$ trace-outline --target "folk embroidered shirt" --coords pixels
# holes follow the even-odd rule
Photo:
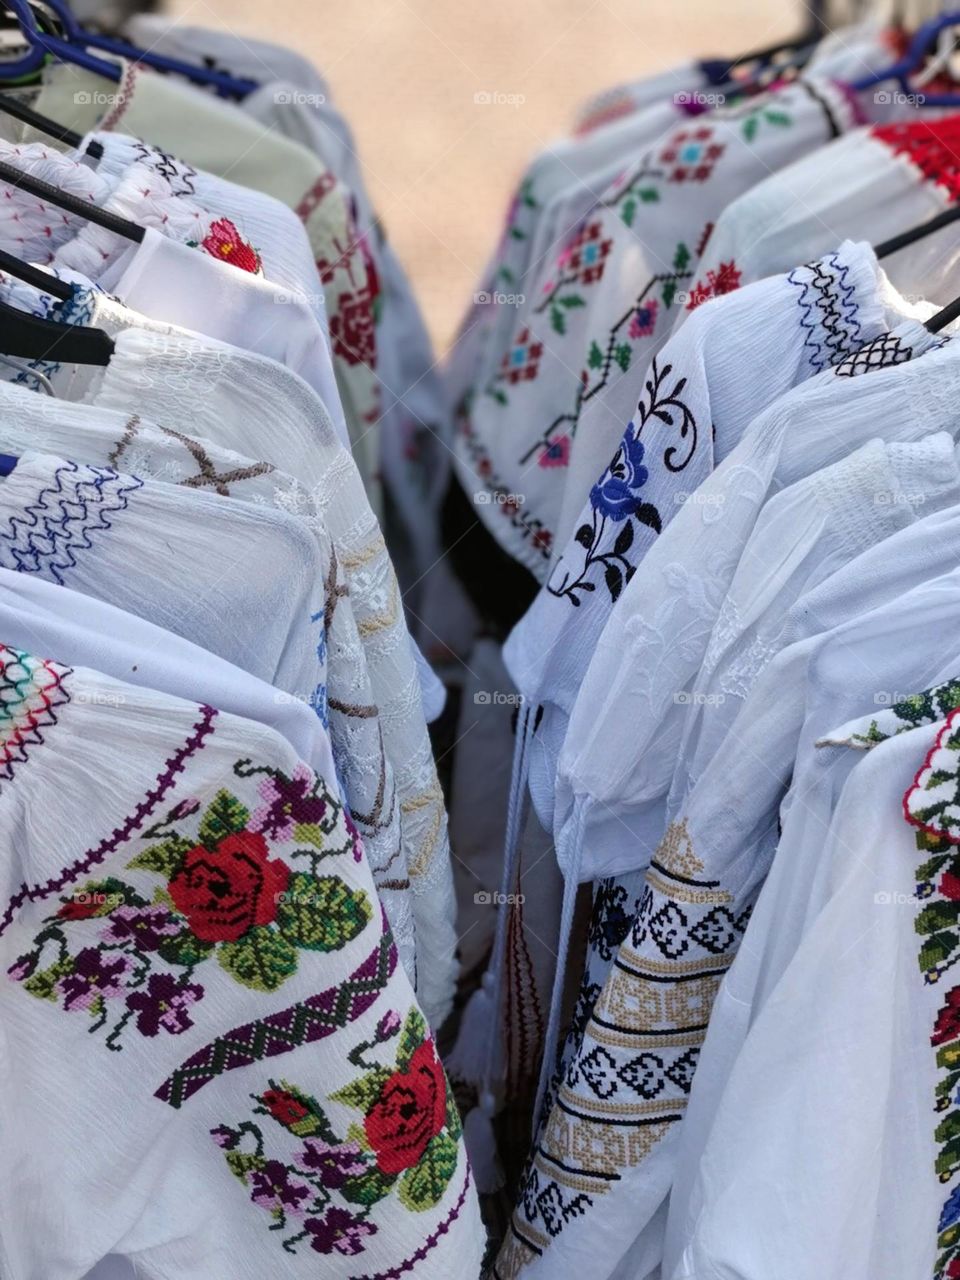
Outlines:
[[[6,705],[0,821],[12,854],[4,861],[0,932],[5,1080],[0,1115],[6,1157],[0,1175],[4,1204],[23,1208],[4,1216],[0,1252],[5,1277],[84,1273],[108,1252],[132,1258],[147,1280],[252,1280],[269,1274],[339,1278],[346,1267],[371,1274],[412,1271],[434,1280],[479,1272],[484,1241],[456,1109],[430,1036],[386,929],[361,844],[335,793],[273,730],[219,711],[7,649],[0,660]],[[98,1114],[123,1118],[122,1124],[78,1124],[95,1096]]]
[[[477,505],[478,514],[501,544],[543,582],[553,551],[567,467],[581,416],[595,399],[609,397],[612,386],[648,363],[667,337],[680,300],[690,288],[712,222],[735,195],[856,123],[851,102],[828,82],[800,81],[742,106],[725,108],[681,127],[645,150],[605,192],[595,209],[536,284],[533,315],[515,332],[505,357],[460,413],[455,440],[457,474],[468,492],[485,494],[488,500]],[[636,382],[631,379],[611,438],[616,441],[636,404]],[[703,297],[730,291],[740,283],[737,273],[726,272]]]
[[[825,849],[809,851],[829,864],[826,902],[811,923],[802,944],[755,1023],[734,1068],[701,1168],[703,1208],[673,1276],[805,1277],[949,1276],[957,1259],[957,1160],[950,1144],[955,1091],[949,1083],[957,1034],[956,989],[952,981],[953,952],[937,921],[952,915],[956,856],[957,712],[944,721],[893,737],[859,759],[843,791]],[[789,1184],[803,1188],[805,1212],[782,1215],[785,1151],[790,1151]]]
[[[541,821],[552,830],[556,767],[571,710],[600,634],[625,586],[655,539],[688,502],[697,504],[699,485],[738,442],[753,417],[782,394],[885,332],[885,310],[879,294],[880,272],[869,246],[847,243],[818,262],[744,288],[699,308],[688,324],[666,344],[645,375],[643,394],[606,470],[586,482],[572,533],[558,551],[556,564],[532,606],[508,638],[504,651],[510,675],[525,697],[545,706],[532,747],[530,788]]]

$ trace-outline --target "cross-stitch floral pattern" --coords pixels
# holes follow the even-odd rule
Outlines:
[[[458,1165],[461,1128],[455,1104],[421,1014],[413,1008],[405,1018],[391,1008],[380,1018],[372,1038],[353,1047],[347,1058],[364,1073],[326,1098],[356,1115],[342,1135],[318,1098],[285,1081],[271,1081],[263,1093],[253,1096],[253,1114],[273,1124],[244,1120],[235,1126],[221,1125],[211,1131],[229,1166],[249,1192],[251,1201],[271,1216],[270,1229],[284,1233],[283,1248],[292,1253],[308,1246],[319,1254],[353,1256],[363,1253],[380,1228],[374,1219],[377,1204],[392,1194],[410,1212],[424,1212],[439,1204]],[[389,1066],[381,1059],[389,1042],[395,1041]]]
[[[125,865],[131,879],[113,876],[87,882],[46,919],[31,948],[8,972],[33,996],[53,1002],[68,1012],[84,1011],[91,1019],[90,1031],[105,1029],[108,1048],[120,1049],[122,1036],[131,1023],[142,1036],[179,1035],[189,1029],[205,992],[195,973],[213,959],[236,982],[263,993],[276,990],[297,971],[299,951],[338,951],[361,933],[373,915],[367,893],[353,889],[337,874],[320,874],[327,859],[363,856],[339,803],[305,765],[288,775],[241,760],[233,768],[239,779],[256,779],[260,805],[251,812],[233,793],[222,788],[204,809],[198,799],[181,800],[159,821],[142,833],[147,844]]]
[[[916,835],[917,849],[927,857],[917,870],[917,897],[923,904],[914,925],[921,940],[919,963],[925,984],[935,985],[955,972],[960,956],[960,853],[957,831],[949,822],[945,801],[947,787],[958,788],[958,711],[953,711],[903,800],[906,819],[921,828]],[[929,1038],[941,1076],[936,1086],[935,1108],[938,1118],[934,1133],[937,1148],[934,1171],[944,1185],[955,1181],[960,1165],[960,985],[947,989]],[[939,1221],[934,1280],[956,1280],[960,1275],[960,1185],[954,1185],[944,1204]],[[940,797],[925,805],[923,801],[930,793]]]

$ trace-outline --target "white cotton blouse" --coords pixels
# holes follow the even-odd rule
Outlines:
[[[295,522],[307,539],[303,550],[309,559],[297,569],[313,581],[316,599],[286,621],[295,629],[285,642],[280,635],[274,643],[295,646],[297,635],[306,635],[309,674],[314,654],[326,675],[325,682],[281,686],[274,698],[299,702],[330,729],[338,776],[361,835],[407,972],[416,983],[416,940],[401,834],[401,820],[393,767],[385,754],[381,720],[373,695],[343,571],[326,530],[297,506],[297,483],[271,466],[177,431],[158,429],[142,419],[84,405],[52,406],[49,399],[0,385],[0,439],[6,452],[44,451],[99,467],[112,467],[178,487],[186,498],[199,492],[215,502],[206,512],[214,521],[220,514],[215,501],[237,499],[241,510],[272,510]]]
[[[393,764],[400,804],[403,850],[413,892],[418,945],[418,996],[436,1026],[449,1010],[456,970],[453,892],[445,809],[425,722],[417,670],[398,586],[384,542],[355,464],[338,439],[320,400],[300,378],[277,363],[194,335],[125,330],[116,336],[114,356],[96,384],[85,385],[85,403],[141,415],[161,426],[185,430],[275,466],[296,480],[302,506],[327,529],[349,587],[375,702],[379,710],[387,759]],[[263,405],[271,405],[269,430],[264,430]]]
[[[790,646],[771,665],[758,686],[754,707],[778,689],[781,702],[795,709],[799,730],[789,792],[780,808],[781,832],[773,861],[735,961],[717,992],[691,1092],[676,1162],[664,1249],[664,1273],[671,1276],[703,1204],[697,1174],[727,1082],[748,1034],[800,946],[808,928],[829,897],[830,862],[826,855],[829,826],[844,784],[863,753],[892,736],[948,713],[957,702],[956,659],[944,660],[950,645],[944,640],[960,608],[960,575],[955,571],[917,587],[825,634]],[[771,743],[761,716],[751,720],[748,700],[736,750],[770,759]],[[862,712],[837,729],[836,718],[850,712]],[[911,694],[933,681],[934,687],[918,698]]]
[[[700,484],[739,442],[751,420],[780,396],[822,370],[836,364],[901,320],[894,299],[885,297],[883,274],[869,245],[847,242],[817,262],[753,284],[703,305],[668,343],[646,372],[639,402],[606,470],[582,481],[587,500],[579,499],[571,533],[559,549],[551,575],[504,645],[505,662],[519,691],[544,707],[532,748],[529,788],[542,823],[552,831],[556,769],[570,714],[601,633],[623,589],[625,576],[634,573],[658,535],[688,504],[698,504]]]
[[[819,838],[808,852],[829,869],[824,903],[811,921],[796,954],[764,1006],[738,1056],[700,1168],[698,1212],[671,1280],[690,1277],[801,1280],[862,1280],[883,1274],[918,1280],[934,1273],[939,1231],[956,1219],[955,1160],[946,1158],[944,1180],[937,1177],[954,1089],[939,1103],[938,1047],[955,1040],[953,995],[920,953],[928,933],[916,894],[928,884],[927,913],[951,900],[937,890],[940,871],[955,865],[955,845],[918,849],[917,831],[904,820],[904,795],[945,731],[945,723],[911,730],[861,754],[841,795],[824,849]]]
[[[129,1257],[144,1280],[254,1280],[280,1271],[290,1277],[338,1276],[345,1256],[371,1273],[412,1270],[431,1280],[480,1269],[484,1235],[456,1114],[433,1044],[377,907],[374,882],[337,798],[277,733],[263,725],[100,675],[5,650],[0,655],[5,708],[0,825],[12,856],[3,861],[0,936],[3,1089],[0,1110],[4,1147],[0,1265],[6,1278],[84,1274],[108,1253]],[[417,1072],[421,1148],[400,1171],[389,1089]],[[361,1203],[339,1191],[352,1176],[367,1194]]]
[[[740,558],[770,494],[838,460],[879,433],[887,442],[916,440],[954,424],[960,362],[951,342],[912,361],[905,357],[930,345],[931,334],[909,321],[891,338],[878,340],[893,367],[869,367],[869,376],[849,376],[856,361],[826,371],[788,394],[757,417],[737,447],[699,489],[699,502],[688,504],[648,551],[602,634],[575,706],[560,763],[556,822],[569,828],[562,856],[573,873],[586,880],[642,867],[663,831],[664,803],[678,760],[687,702]],[[583,840],[575,839],[571,814],[576,800]],[[625,821],[632,830],[628,840],[623,834]]]

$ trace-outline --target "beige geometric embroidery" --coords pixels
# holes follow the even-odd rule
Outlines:
[[[625,1169],[639,1165],[672,1128],[672,1121],[633,1126],[614,1125],[570,1115],[554,1107],[543,1137],[542,1148],[551,1158],[569,1166],[576,1166],[586,1178],[594,1173],[597,1178],[619,1174]],[[575,1177],[551,1165],[542,1165],[542,1171],[555,1180],[573,1186]],[[609,1185],[605,1180],[599,1187],[592,1179],[590,1185],[580,1188],[590,1194],[606,1191]]]
[[[502,1247],[497,1259],[494,1273],[497,1280],[516,1280],[522,1269],[537,1258],[538,1254],[518,1236],[511,1232]],[[529,1225],[524,1223],[522,1228],[529,1233]],[[544,1237],[544,1248],[549,1243]]]
[[[705,975],[672,984],[647,980],[615,967],[610,973],[595,1006],[595,1015],[628,1031],[649,1032],[650,1028],[671,1025],[681,1030],[704,1025],[721,980],[716,975]]]
[[[653,861],[668,871],[673,872],[687,878],[695,878],[704,872],[704,863],[693,853],[693,845],[687,829],[687,818],[669,824],[665,834],[653,857]]]

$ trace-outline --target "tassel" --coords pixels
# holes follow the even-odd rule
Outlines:
[[[484,973],[481,985],[471,996],[463,1012],[455,1043],[445,1060],[445,1067],[451,1077],[472,1087],[479,1093],[483,1088],[488,1049],[491,1038],[496,1035],[494,994],[495,980],[489,969]]]
[[[480,1104],[467,1114],[464,1124],[464,1141],[478,1192],[482,1195],[493,1195],[505,1185],[504,1173],[497,1154],[492,1118],[495,1110],[495,1101],[492,1094],[487,1093],[481,1096]]]

